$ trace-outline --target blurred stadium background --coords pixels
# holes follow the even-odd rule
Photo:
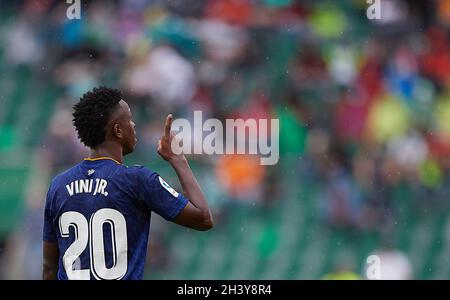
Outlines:
[[[157,171],[176,187],[175,173],[156,154],[156,141],[160,136],[165,115],[170,112],[177,117],[191,118],[193,110],[202,110],[205,118],[280,118],[280,163],[274,167],[260,166],[253,156],[191,156],[192,166],[211,203],[216,223],[215,230],[199,233],[166,222],[153,215],[145,279],[290,279],[365,278],[366,257],[375,253],[381,257],[384,278],[413,279],[450,279],[450,40],[450,0],[413,1],[382,0],[382,20],[368,20],[366,0],[320,1],[269,0],[141,0],[83,1],[81,21],[66,18],[67,3],[48,0],[12,1],[0,0],[0,277],[7,279],[39,279],[41,275],[41,246],[43,206],[50,178],[58,172],[79,162],[88,152],[78,143],[71,121],[71,107],[86,90],[101,84],[121,88],[135,115],[139,140],[137,152],[125,158],[127,164],[144,164]]]

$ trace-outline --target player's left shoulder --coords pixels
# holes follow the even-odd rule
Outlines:
[[[127,171],[130,173],[149,172],[154,172],[149,168],[143,165],[137,164],[133,164],[135,165],[129,166],[127,167]]]
[[[51,189],[59,187],[60,185],[64,185],[64,184],[68,179],[72,177],[75,170],[77,169],[78,165],[72,167],[57,174],[51,179],[50,186]]]
[[[138,180],[135,182],[139,182],[139,179],[146,178],[155,174],[157,174],[149,168],[143,165],[135,164],[136,165],[129,166],[124,170],[123,171],[126,175],[127,177],[132,178]]]

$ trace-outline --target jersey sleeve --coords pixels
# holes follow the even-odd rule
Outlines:
[[[54,217],[53,216],[53,210],[52,212],[54,199],[55,194],[53,190],[52,185],[50,185],[50,187],[47,193],[46,202],[44,212],[44,219],[43,236],[43,240],[49,242],[56,242],[57,238],[56,233],[53,222]]]
[[[137,181],[138,185],[137,186],[139,197],[143,200],[147,207],[168,221],[175,219],[188,203],[188,199],[176,191],[169,185],[156,173],[145,167],[139,167],[137,173],[138,180]]]

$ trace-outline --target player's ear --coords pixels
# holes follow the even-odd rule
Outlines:
[[[113,135],[117,138],[121,139],[123,138],[123,134],[122,130],[120,126],[120,124],[116,123],[113,126]]]

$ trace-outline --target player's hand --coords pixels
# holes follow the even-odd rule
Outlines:
[[[172,162],[181,161],[185,160],[185,156],[182,154],[177,154],[173,153],[171,146],[172,142],[175,137],[175,135],[171,132],[171,128],[173,120],[173,116],[170,113],[167,117],[165,122],[164,133],[158,143],[158,147],[157,150],[159,155],[165,160],[172,163]]]

